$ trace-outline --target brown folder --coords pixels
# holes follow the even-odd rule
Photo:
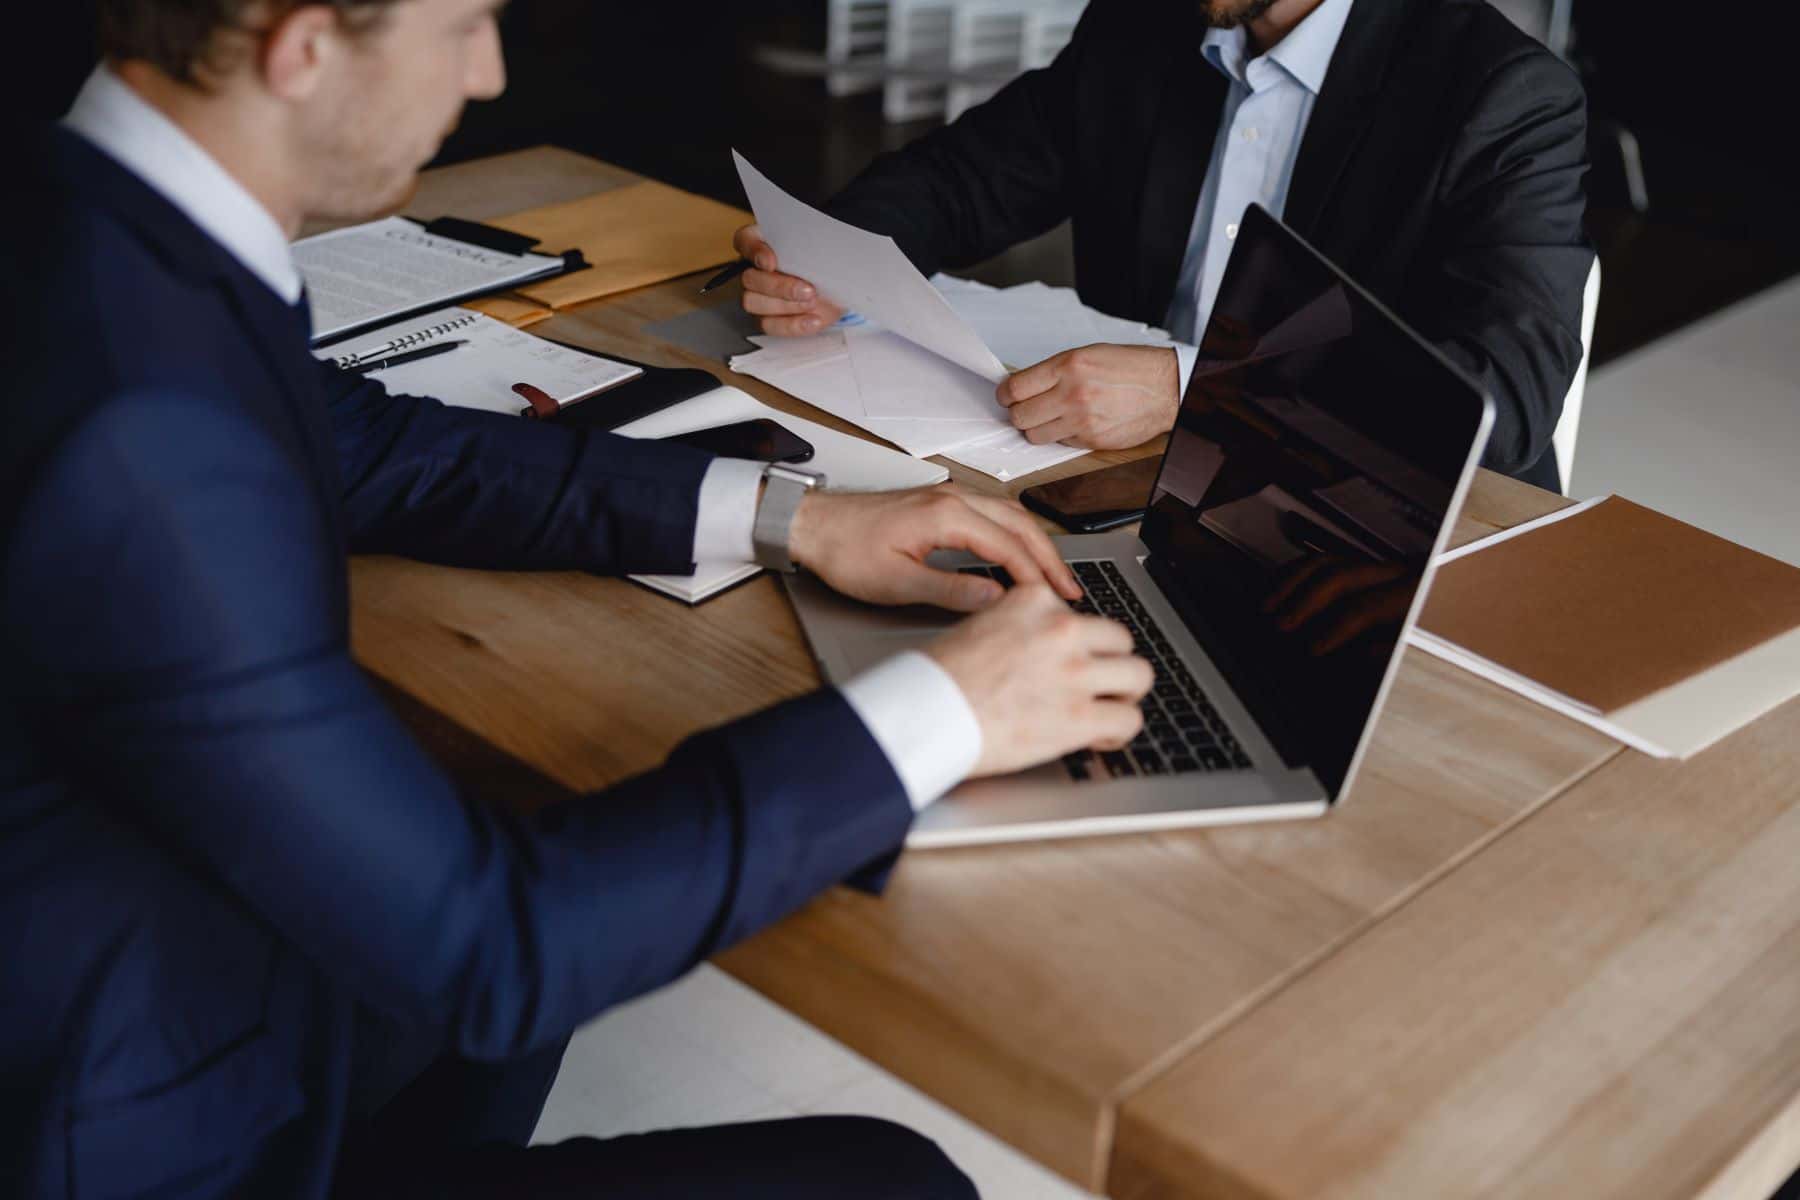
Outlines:
[[[553,310],[514,293],[502,293],[497,295],[466,301],[463,306],[480,312],[518,328],[524,328],[556,315]]]
[[[731,238],[736,229],[754,219],[745,211],[657,182],[648,180],[609,189],[583,199],[543,207],[487,222],[491,225],[537,239],[542,245],[581,250],[590,268],[519,287],[518,293],[554,310],[714,267],[736,257]]]
[[[1611,497],[1582,512],[1451,560],[1440,568],[1419,623],[1424,630],[1601,713],[1611,713],[1800,627],[1800,570],[1622,498]]]

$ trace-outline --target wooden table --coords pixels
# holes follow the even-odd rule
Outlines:
[[[1358,786],[1322,821],[909,854],[881,899],[839,889],[718,960],[725,970],[1081,1185],[1122,1197],[1517,1196],[1764,1196],[1800,1155],[1800,722],[1795,704],[1687,764],[1659,763],[1445,664],[1409,650]],[[508,575],[365,557],[353,563],[354,650],[432,747],[473,787],[505,794],[597,788],[654,765],[686,734],[817,686],[819,680],[779,588],[763,578],[692,610],[627,583],[575,574]],[[535,150],[431,173],[410,211],[482,218],[577,196],[633,177],[560,151]],[[640,328],[694,307],[696,276],[616,297],[556,317],[537,332],[650,362],[702,366],[774,406],[849,428],[765,385],[646,338]],[[1463,540],[1558,508],[1562,499],[1484,472],[1457,534]],[[1160,449],[1084,458],[1033,481]],[[951,465],[961,483],[992,493],[1016,490]]]

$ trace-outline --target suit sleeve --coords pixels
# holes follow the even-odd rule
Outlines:
[[[385,1012],[445,1029],[462,1054],[506,1058],[561,1036],[607,1006],[663,984],[850,874],[892,860],[913,815],[898,778],[844,699],[821,692],[689,739],[655,772],[523,820],[461,798],[378,700],[347,654],[340,580],[314,493],[272,444],[213,405],[133,395],[88,422],[48,466],[11,540],[4,627],[42,738],[86,794],[230,892],[355,996]]]
[[[1583,290],[1594,255],[1584,231],[1587,120],[1585,96],[1575,75],[1556,58],[1535,48],[1495,70],[1480,89],[1448,162],[1436,222],[1421,261],[1426,264],[1419,312],[1421,330],[1481,382],[1495,400],[1496,422],[1483,465],[1513,475],[1531,466],[1546,452],[1582,354],[1580,334]]]
[[[950,125],[926,135],[898,151],[880,156],[825,207],[831,214],[861,228],[891,236],[919,270],[928,277],[945,266],[958,267],[978,263],[1022,241],[1049,231],[1071,215],[1070,177],[1074,162],[1077,88],[1101,4],[1090,5],[1072,39],[1049,67],[1025,73]]]
[[[580,569],[607,574],[691,571],[700,484],[711,456],[687,447],[563,427],[487,412],[446,406],[432,399],[390,393],[378,382],[320,363],[342,482],[344,509],[353,551],[390,552],[452,565],[518,569]]]

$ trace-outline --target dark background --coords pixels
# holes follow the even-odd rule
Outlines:
[[[1589,223],[1606,272],[1593,356],[1600,363],[1800,271],[1800,232],[1784,180],[1795,140],[1792,71],[1780,39],[1755,27],[1781,7],[1575,0],[1576,61],[1588,83],[1592,113],[1628,126],[1640,142],[1652,204],[1647,215],[1630,211],[1612,144],[1597,138]],[[792,192],[821,200],[882,149],[902,144],[930,125],[885,126],[877,93],[833,100],[818,77],[767,66],[773,51],[818,55],[824,44],[824,0],[772,0],[743,4],[600,0],[515,0],[502,19],[511,84],[500,100],[473,108],[442,154],[445,162],[542,143],[561,144],[707,195],[742,203],[727,149],[736,145]],[[42,117],[61,112],[93,60],[91,0],[52,5],[25,0],[14,15],[13,70],[2,73],[9,116]],[[980,272],[989,282],[1071,281],[1065,240],[1053,236]]]

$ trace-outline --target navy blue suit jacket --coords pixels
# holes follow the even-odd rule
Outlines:
[[[466,801],[374,695],[347,651],[346,551],[377,550],[481,567],[685,570],[706,456],[684,449],[446,407],[321,367],[308,354],[303,319],[153,191],[70,133],[40,129],[25,152],[37,213],[5,234],[7,384],[0,424],[0,742],[0,1174],[30,1194],[319,1196],[328,1190],[361,1058],[354,1034],[365,1016],[437,1036],[445,1051],[496,1061],[554,1042],[609,1005],[661,985],[841,879],[892,860],[912,817],[901,783],[839,694],[818,693],[690,739],[654,773],[524,820]]]

